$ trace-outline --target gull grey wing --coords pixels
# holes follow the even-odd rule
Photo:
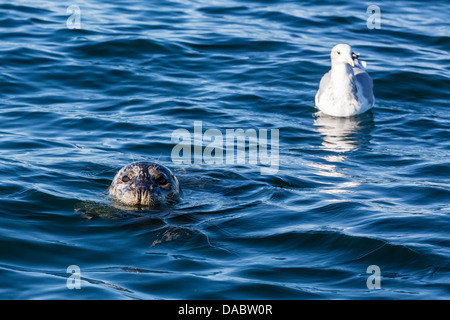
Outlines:
[[[324,75],[321,80],[319,86],[319,88],[315,97],[315,102],[317,106],[320,95],[324,93],[329,84],[330,80],[330,75],[331,71],[330,71],[325,74]]]
[[[355,78],[359,85],[363,90],[363,95],[371,105],[374,101],[373,92],[373,82],[371,78],[366,71],[363,70],[359,68],[353,68],[353,73],[354,71]]]

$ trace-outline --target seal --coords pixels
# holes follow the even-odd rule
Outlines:
[[[178,200],[180,195],[180,189],[178,180],[173,173],[169,169],[162,165],[151,162],[134,162],[125,166],[117,172],[108,190],[109,194],[116,200],[128,206],[141,206],[150,207],[169,204]]]

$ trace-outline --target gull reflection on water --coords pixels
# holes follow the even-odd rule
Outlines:
[[[361,184],[353,178],[342,171],[344,170],[339,170],[338,165],[346,161],[349,153],[358,150],[362,145],[366,145],[370,140],[370,132],[373,127],[373,116],[371,112],[359,116],[351,117],[333,117],[319,112],[315,114],[314,123],[316,130],[322,138],[321,149],[327,151],[325,155],[319,157],[327,162],[313,163],[309,165],[317,170],[317,175],[329,177],[341,178],[346,181],[338,183],[327,183],[331,185],[322,191],[330,194],[337,194],[353,192],[348,188],[355,188]]]
[[[365,144],[369,141],[370,137],[368,133],[373,127],[373,116],[371,112],[362,115],[351,117],[332,117],[319,112],[316,115],[314,122],[316,129],[321,135],[322,139],[322,148],[325,150],[338,153],[337,157],[345,160],[345,156],[341,158],[345,153],[356,150],[363,144]]]

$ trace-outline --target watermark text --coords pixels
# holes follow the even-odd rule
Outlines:
[[[218,129],[209,129],[203,132],[203,126],[202,121],[194,121],[194,127],[193,134],[186,129],[181,129],[174,130],[171,136],[171,141],[176,144],[173,148],[171,154],[171,158],[174,163],[181,164],[204,164],[259,165],[261,174],[266,175],[277,174],[279,166],[279,129],[270,129],[270,140],[269,138],[269,129],[226,129],[224,132]]]

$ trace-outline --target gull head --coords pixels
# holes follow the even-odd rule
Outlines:
[[[338,44],[332,48],[330,56],[331,58],[332,65],[344,64],[348,64],[354,67],[354,63],[352,55],[352,47],[346,44]]]

